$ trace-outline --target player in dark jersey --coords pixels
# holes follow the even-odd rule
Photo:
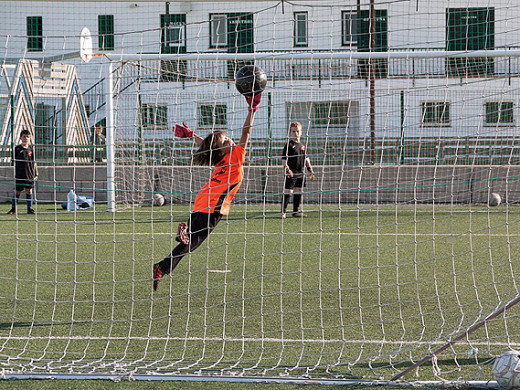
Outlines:
[[[27,209],[27,214],[36,214],[32,207],[33,199],[32,189],[37,178],[38,174],[38,168],[34,158],[33,148],[30,146],[31,136],[31,132],[25,129],[20,132],[20,138],[21,144],[17,145],[14,150],[15,182],[15,193],[12,199],[12,206],[8,214],[16,214],[18,200],[20,196],[21,192],[25,190]]]
[[[95,146],[93,162],[102,162],[105,157],[105,149],[106,139],[103,133],[103,127],[102,125],[98,123],[95,128],[94,137],[94,144]]]
[[[228,215],[231,202],[239,188],[243,179],[243,166],[245,159],[246,149],[253,123],[254,117],[261,99],[261,93],[251,97],[245,96],[249,106],[248,114],[243,125],[240,141],[237,145],[229,138],[225,132],[213,132],[204,139],[188,128],[186,124],[175,126],[175,135],[182,138],[193,138],[200,147],[194,156],[194,161],[200,165],[213,165],[214,169],[210,179],[199,192],[195,200],[194,206],[187,225],[183,222],[179,225],[176,239],[179,243],[173,250],[170,255],[166,257],[160,262],[153,265],[153,291],[157,290],[160,279],[165,275],[173,271],[184,256],[198,248],[214,229],[224,215]]]
[[[314,172],[309,158],[306,152],[306,146],[300,142],[302,131],[302,125],[298,122],[292,122],[290,125],[290,141],[284,146],[282,154],[282,164],[284,168],[285,177],[284,184],[284,192],[282,200],[282,218],[286,218],[286,210],[292,194],[293,196],[293,217],[304,217],[306,216],[300,209],[302,197],[302,190],[305,185],[305,167],[310,173],[310,179],[314,181]]]

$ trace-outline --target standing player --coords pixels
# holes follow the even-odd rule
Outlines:
[[[36,214],[32,207],[33,199],[32,190],[34,183],[38,175],[38,170],[33,151],[30,145],[31,137],[30,130],[25,129],[20,132],[20,138],[21,144],[17,145],[14,150],[15,172],[15,193],[12,199],[12,206],[8,214],[16,214],[18,200],[22,191],[25,190],[27,209],[27,214]]]
[[[95,128],[94,139],[95,150],[94,151],[94,157],[93,162],[103,162],[104,155],[105,153],[105,149],[106,139],[103,133],[103,127],[101,124],[97,124]]]
[[[284,184],[284,189],[282,203],[282,218],[286,218],[286,210],[292,194],[293,196],[293,217],[304,217],[306,216],[300,209],[302,197],[302,190],[305,185],[305,174],[304,172],[305,166],[310,173],[310,179],[314,181],[314,175],[312,166],[309,158],[306,153],[306,146],[300,142],[302,131],[302,125],[298,122],[292,122],[290,125],[290,141],[284,146],[282,156],[282,164],[284,168],[285,177]]]
[[[224,215],[229,213],[230,204],[241,185],[247,144],[249,139],[253,122],[261,97],[261,93],[253,97],[245,96],[249,106],[248,114],[244,122],[240,140],[237,145],[229,138],[225,132],[213,132],[203,139],[187,127],[186,123],[175,126],[175,135],[182,138],[193,138],[200,147],[194,156],[194,161],[200,165],[213,165],[214,169],[210,179],[199,192],[195,200],[194,206],[187,225],[183,222],[179,225],[176,239],[179,243],[168,256],[160,262],[153,265],[153,289],[156,291],[161,278],[172,271],[186,254],[198,248],[214,229]]]

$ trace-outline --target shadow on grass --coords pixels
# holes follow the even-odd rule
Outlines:
[[[394,368],[403,369],[403,371],[409,367],[410,367],[415,363],[406,361],[406,362],[393,363],[391,366],[387,363],[373,363],[369,364],[365,363],[360,363],[356,364],[356,367],[371,369],[390,368]],[[437,359],[435,365],[445,367],[454,366],[458,366],[475,365],[475,358],[471,358],[451,359],[448,358],[444,359]],[[432,366],[432,362],[431,360],[422,364],[421,367],[425,367]],[[482,357],[482,359],[478,359],[484,361],[489,359]]]
[[[0,330],[8,329],[12,327],[13,328],[41,327],[47,327],[54,326],[52,327],[61,326],[68,326],[78,324],[90,323],[90,321],[78,321],[70,322],[72,321],[48,322],[38,322],[20,321],[15,322],[6,322],[0,323]]]

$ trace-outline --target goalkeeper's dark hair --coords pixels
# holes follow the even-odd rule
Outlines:
[[[211,166],[215,165],[222,160],[226,153],[223,152],[223,143],[224,135],[227,133],[223,131],[215,131],[206,136],[200,145],[198,151],[194,154],[193,159],[196,164],[204,166],[206,165]]]

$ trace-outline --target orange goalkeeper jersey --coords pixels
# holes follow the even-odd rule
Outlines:
[[[213,173],[210,179],[199,192],[195,200],[193,211],[196,212],[210,213],[217,212],[226,216],[229,213],[230,205],[243,180],[243,167],[246,151],[241,145],[236,145],[220,162],[215,165]]]

